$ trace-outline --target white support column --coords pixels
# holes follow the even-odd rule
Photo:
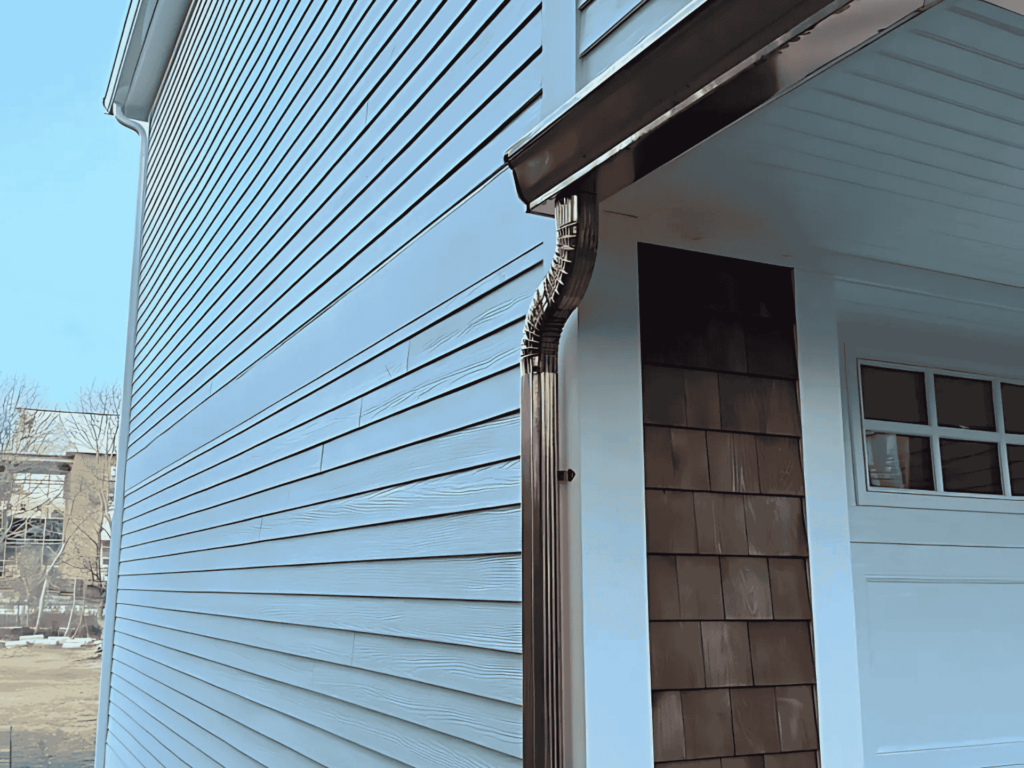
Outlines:
[[[842,415],[841,376],[842,372],[834,277],[797,269],[795,275],[798,364],[806,501],[821,758],[822,765],[831,768],[861,768],[865,766],[850,537],[845,444]]]
[[[573,768],[616,768],[653,765],[653,749],[648,629],[641,375],[638,300],[637,251],[632,218],[605,212],[601,213],[599,251],[593,279],[563,343],[576,347],[563,351],[567,423],[563,464],[580,473],[568,488],[568,530],[578,533],[579,548],[570,546],[569,559],[578,558],[580,610],[575,622],[580,639],[573,664],[583,676],[582,696],[585,721],[585,735],[579,713],[574,716],[574,736],[585,741],[585,755],[574,753]]]

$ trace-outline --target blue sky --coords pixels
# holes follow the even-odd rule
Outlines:
[[[101,104],[129,0],[59,1],[55,3],[13,2],[4,4],[4,20],[0,28],[0,76],[3,82],[3,118],[0,122],[0,303],[5,331],[0,342],[0,373],[25,375],[39,383],[52,405],[63,405],[85,384],[122,383],[139,154],[138,137],[105,114]]]

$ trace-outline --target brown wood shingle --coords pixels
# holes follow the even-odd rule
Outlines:
[[[754,435],[713,432],[707,432],[707,447],[710,487],[711,491],[738,493],[756,493],[760,492],[757,449]]]
[[[643,410],[645,423],[704,429],[718,429],[720,425],[720,410],[718,390],[718,373],[648,365],[643,367]]]
[[[704,688],[705,682],[700,622],[651,622],[649,626],[651,651],[651,666],[652,688],[657,690]]]
[[[732,756],[734,752],[729,691],[725,689],[711,690],[683,691],[681,696],[684,724],[685,748],[687,759]]]
[[[800,425],[795,382],[791,381],[722,373],[719,378],[721,429],[728,431],[749,432],[800,437]]]
[[[645,482],[646,487],[704,491],[709,489],[706,440],[704,431],[648,426],[644,428]]]
[[[647,490],[645,495],[646,519],[647,551],[654,553],[697,553],[697,537],[694,510],[693,493],[688,491],[654,490]]]
[[[816,751],[809,752],[799,752],[785,753],[773,755],[766,755],[764,759],[764,764],[765,768],[818,768]]]
[[[764,758],[760,755],[749,755],[747,756],[740,756],[728,758],[723,758],[722,763],[722,768],[764,768]]]
[[[743,500],[746,528],[749,545],[749,554],[754,555],[781,556],[797,556],[806,557],[808,553],[805,526],[801,499],[783,496],[745,496]]]
[[[737,754],[761,754],[781,751],[778,721],[776,709],[775,688],[736,688],[731,690],[734,740]]]
[[[755,437],[760,492],[767,494],[790,495],[803,495],[804,491],[799,439],[790,437],[760,436]]]
[[[753,682],[747,624],[743,622],[717,621],[700,621],[703,646],[703,653],[706,684],[708,688],[723,687],[752,686]]]
[[[680,695],[678,691],[653,692],[652,705],[654,752],[655,762],[685,759],[684,728]]]
[[[779,687],[775,688],[779,730],[781,737],[781,751],[814,750],[818,748],[818,739],[812,685]]]
[[[814,668],[811,650],[809,624],[801,621],[772,621],[768,622],[752,622],[748,625],[754,684],[761,686],[814,684]]]
[[[649,618],[651,621],[664,620],[680,620],[680,605],[675,555],[648,555],[647,563]]]
[[[707,493],[694,493],[694,509],[698,547],[700,554],[743,555],[748,553],[748,546],[743,505],[743,497],[730,495]]]
[[[805,558],[769,558],[768,562],[774,618],[781,620],[810,620],[812,617],[806,573]]]
[[[744,322],[744,332],[746,344],[747,371],[752,374],[758,374],[768,376],[779,376],[793,379],[797,379],[797,371],[793,324],[784,322],[760,321],[750,319]]]
[[[725,617],[723,604],[721,574],[718,557],[708,556],[679,556],[676,561],[676,570],[678,577],[679,618],[686,620],[721,620]]]
[[[723,557],[721,562],[722,574],[722,587],[726,620],[767,620],[773,618],[772,595],[769,579],[768,563],[765,558],[755,557]]]

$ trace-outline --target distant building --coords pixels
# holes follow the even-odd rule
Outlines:
[[[0,454],[0,610],[8,616],[0,624],[11,625],[13,614],[34,615],[39,575],[57,559],[47,581],[45,610],[48,614],[76,600],[100,600],[104,592],[109,561],[110,533],[109,517],[112,506],[116,459],[114,455],[71,451],[56,455]]]

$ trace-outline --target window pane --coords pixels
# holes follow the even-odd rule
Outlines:
[[[992,385],[991,381],[936,375],[934,378],[937,418],[939,426],[995,431]]]
[[[1005,432],[1013,434],[1024,434],[1024,387],[1005,383],[1001,385]]]
[[[863,390],[865,418],[917,424],[927,424],[927,408],[926,404],[924,374],[920,372],[888,369],[862,365],[861,372]]]
[[[1018,445],[1007,445],[1007,450],[1011,488],[1011,494],[1015,496],[1024,496],[1024,446]]]
[[[934,490],[934,485],[929,438],[882,433],[868,432],[866,436],[869,482],[871,486],[877,487],[900,488],[924,490]]]
[[[995,443],[941,439],[940,444],[941,467],[944,487],[945,491],[989,494],[1001,494],[1002,490],[997,447]]]

